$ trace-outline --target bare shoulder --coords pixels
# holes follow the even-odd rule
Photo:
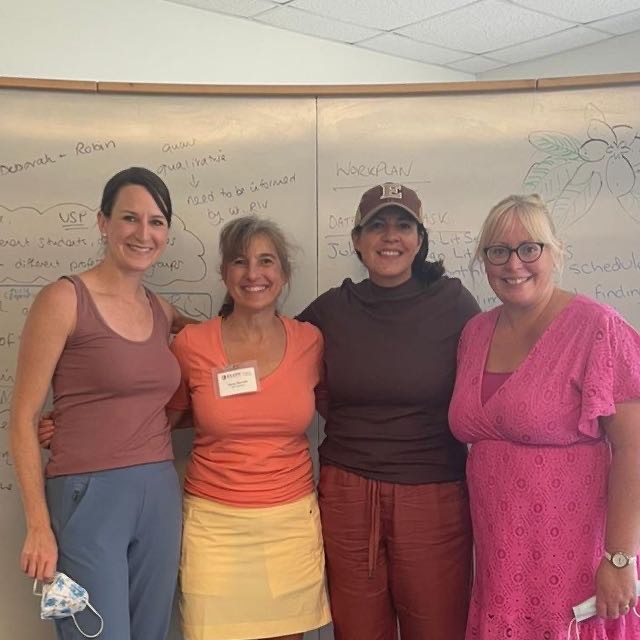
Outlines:
[[[74,284],[68,280],[59,280],[43,288],[36,297],[29,311],[21,336],[15,387],[14,392],[14,399],[19,398],[22,406],[30,406],[35,413],[40,410],[56,366],[67,340],[75,329],[77,310],[76,296]]]
[[[67,330],[75,324],[77,301],[76,291],[73,283],[66,279],[61,279],[46,286],[39,292],[34,301],[29,312],[29,318],[32,322],[45,318],[52,327],[57,325],[60,330]]]
[[[35,298],[34,307],[36,303],[40,306],[56,307],[60,306],[67,310],[70,306],[74,311],[77,300],[75,286],[69,279],[59,279],[43,288]]]

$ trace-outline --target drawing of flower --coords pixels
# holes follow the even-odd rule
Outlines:
[[[540,193],[548,203],[556,224],[561,228],[572,225],[590,210],[605,184],[612,195],[616,197],[622,208],[636,221],[640,223],[640,134],[629,124],[609,125],[603,113],[595,105],[589,104],[584,112],[588,123],[586,140],[581,143],[573,137],[564,133],[550,131],[532,132],[528,139],[536,149],[545,153],[545,157],[531,166],[523,182],[524,189]]]
[[[636,178],[633,166],[630,159],[635,138],[635,131],[630,125],[617,125],[611,128],[606,122],[593,119],[590,124],[588,130],[589,139],[580,147],[580,157],[587,162],[596,162],[604,164],[607,185],[616,198],[625,195],[631,191],[635,183]]]

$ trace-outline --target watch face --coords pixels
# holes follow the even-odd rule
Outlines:
[[[620,552],[615,552],[612,557],[612,562],[616,567],[621,568],[626,567],[629,563],[629,558],[624,554]]]

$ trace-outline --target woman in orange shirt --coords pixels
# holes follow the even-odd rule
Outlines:
[[[324,555],[306,431],[314,413],[314,387],[319,383],[323,343],[318,328],[278,315],[276,302],[292,274],[286,239],[275,223],[252,216],[235,219],[223,228],[220,240],[221,274],[228,293],[220,316],[201,324],[186,327],[171,345],[181,367],[182,383],[167,408],[175,424],[188,409],[193,412],[195,436],[185,481],[183,545],[181,563],[181,606],[185,640],[273,639],[299,640],[305,632],[331,621],[324,583]]]

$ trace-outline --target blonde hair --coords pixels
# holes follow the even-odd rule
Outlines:
[[[562,271],[563,265],[563,244],[556,234],[555,228],[547,207],[543,199],[537,193],[527,195],[510,195],[499,202],[491,209],[482,226],[476,249],[470,263],[472,273],[476,264],[484,262],[484,249],[494,243],[498,237],[509,231],[515,222],[519,222],[531,237],[533,241],[544,243],[545,247],[550,253],[555,270],[559,275]]]

